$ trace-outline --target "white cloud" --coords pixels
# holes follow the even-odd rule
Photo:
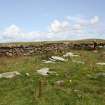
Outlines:
[[[98,16],[94,16],[90,21],[90,23],[94,25],[95,23],[96,25],[99,21],[99,17]]]
[[[5,29],[4,32],[5,35],[11,35],[9,34],[13,35],[16,35],[21,33],[21,29],[17,26],[13,24],[13,25],[10,26]]]
[[[83,26],[80,24],[74,24],[73,27],[74,30],[83,30]]]
[[[62,21],[62,22],[58,20],[54,20],[50,25],[49,27],[50,31],[55,33],[67,31],[69,27],[69,22],[67,21]]]
[[[3,42],[8,42],[9,40],[9,42],[13,41],[11,42],[18,41],[34,41],[51,40],[65,40],[72,39],[89,38],[94,37],[98,35],[96,30],[102,28],[94,27],[93,29],[93,26],[97,25],[98,22],[99,24],[99,18],[98,16],[94,16],[93,18],[86,20],[88,19],[80,18],[75,18],[71,20],[70,21],[70,16],[68,21],[67,19],[62,20],[62,21],[57,19],[53,21],[49,24],[49,28],[47,32],[40,32],[34,31],[30,32],[26,32],[21,28],[18,26],[14,24],[11,25],[3,30],[0,31],[0,41]],[[98,31],[99,33],[99,30]]]

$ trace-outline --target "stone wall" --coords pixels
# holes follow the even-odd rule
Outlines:
[[[61,52],[68,51],[72,49],[76,49],[80,50],[83,49],[88,50],[92,50],[93,48],[93,43],[85,44],[87,43],[78,43],[80,44],[76,43],[67,43],[61,42],[63,43],[48,43],[36,45],[17,45],[19,46],[15,45],[10,45],[12,44],[4,46],[0,46],[0,56],[11,56],[9,57],[16,56],[28,56],[36,54],[46,54],[50,53]],[[97,48],[105,48],[105,44],[101,44],[103,43],[99,44],[98,43]]]

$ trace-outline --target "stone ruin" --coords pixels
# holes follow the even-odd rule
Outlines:
[[[1,44],[0,47],[0,56],[5,56],[9,57],[16,56],[30,56],[36,54],[34,55],[41,54],[45,54],[52,53],[61,52],[63,53],[65,51],[70,51],[72,49],[79,50],[83,49],[88,50],[93,50],[94,48],[94,43],[81,43],[65,42],[60,42],[58,43],[44,43],[40,44],[24,45],[18,45],[14,44],[16,45],[11,44],[7,44],[5,45]],[[105,43],[98,43],[96,47],[96,49],[105,48]]]

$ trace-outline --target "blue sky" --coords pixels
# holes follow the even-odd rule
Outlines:
[[[104,32],[105,28],[105,16],[104,12],[105,8],[105,0],[0,0],[0,40],[1,42],[22,41],[31,41],[50,40],[63,40],[70,39],[70,40],[74,39],[93,38],[105,38]]]

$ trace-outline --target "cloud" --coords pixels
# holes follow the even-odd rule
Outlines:
[[[21,31],[21,29],[15,25],[14,24],[5,29],[4,34],[9,35],[9,34],[14,35],[19,34]]]
[[[30,41],[37,41],[48,40],[52,38],[52,36],[49,36],[52,34],[49,32],[45,32],[35,31],[27,32],[25,31],[20,27],[14,24],[11,25],[0,32],[0,38],[1,42],[14,42],[25,41],[23,42]]]
[[[50,31],[54,33],[58,36],[60,35],[59,39],[63,38],[66,39],[73,39],[92,38],[99,37],[98,32],[100,32],[96,30],[99,29],[99,25],[97,24],[101,21],[99,21],[99,17],[97,16],[95,16],[89,19],[86,19],[82,17],[83,18],[79,17],[73,17],[75,18],[71,17],[68,17],[64,20],[61,21],[57,19],[52,22],[49,27],[50,27]]]
[[[57,20],[55,20],[51,23],[49,27],[49,31],[56,34],[73,34],[74,32],[74,34],[82,31],[83,29],[83,25],[79,24],[81,23],[70,24],[70,22],[66,20],[60,21],[56,19]]]
[[[90,21],[91,24],[93,25],[98,23],[99,21],[99,17],[98,16],[94,16]]]
[[[100,35],[99,37],[98,32],[103,33],[103,30],[101,30],[101,26],[100,26],[97,24],[101,21],[100,20],[98,16],[95,16],[90,19],[80,18],[81,17],[77,18],[76,17],[74,18],[72,17],[71,19],[69,16],[69,19],[65,19],[61,21],[62,20],[57,19],[53,20],[48,26],[48,30],[47,32],[35,31],[27,32],[20,27],[14,24],[11,25],[3,30],[0,31],[0,41],[3,42],[8,42],[25,41],[36,41],[53,40],[60,40],[77,39],[98,37],[100,38]],[[98,27],[95,27],[96,26]]]
[[[15,39],[17,37],[18,38],[22,33],[22,32],[21,28],[20,28],[14,24],[10,25],[9,27],[5,28],[3,32],[2,31],[3,38],[4,36],[7,40],[7,38],[10,39]]]
[[[49,27],[50,31],[56,33],[61,32],[68,31],[69,27],[69,22],[67,21],[62,21],[62,22],[58,20],[54,20],[50,25]]]

